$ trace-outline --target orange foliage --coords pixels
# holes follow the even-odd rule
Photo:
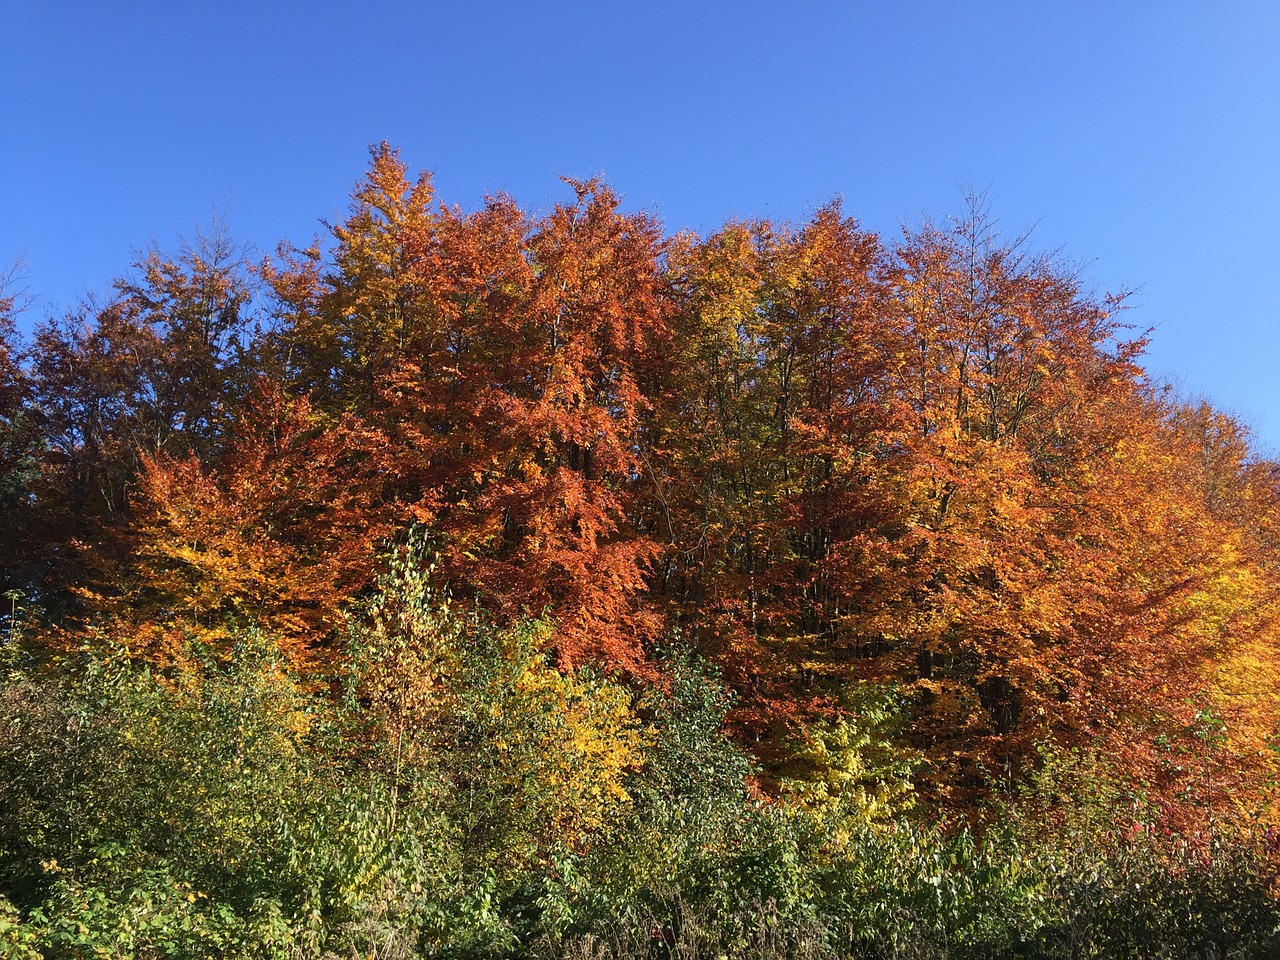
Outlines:
[[[376,542],[390,531],[377,503],[379,476],[359,450],[358,438],[349,423],[323,429],[306,400],[291,400],[265,380],[247,407],[229,451],[218,470],[204,467],[194,456],[144,455],[122,559],[106,562],[97,581],[106,589],[85,592],[92,607],[117,622],[122,639],[144,656],[164,662],[186,657],[191,641],[220,650],[238,625],[260,626],[299,665],[332,657],[331,639],[342,624],[342,604],[371,579]]]
[[[565,667],[593,659],[621,670],[644,670],[643,638],[653,632],[656,619],[636,602],[653,546],[629,524],[630,490],[639,472],[639,427],[650,406],[643,384],[653,377],[667,310],[658,225],[646,217],[620,215],[614,195],[596,183],[574,184],[576,203],[558,207],[542,221],[530,222],[506,198],[491,198],[477,215],[426,209],[432,193],[425,177],[411,185],[397,156],[384,146],[375,150],[370,174],[357,190],[351,218],[335,230],[337,272],[308,287],[299,271],[274,275],[278,291],[315,297],[315,313],[297,321],[285,339],[299,356],[299,382],[308,389],[331,391],[340,409],[357,409],[386,440],[377,460],[406,505],[406,515],[427,523],[438,541],[440,570],[457,593],[474,593],[511,616],[549,612],[560,619],[557,654]]]
[[[299,661],[326,661],[343,606],[369,582],[378,541],[416,521],[428,530],[446,586],[509,620],[549,613],[560,667],[592,663],[639,679],[650,675],[649,644],[673,628],[719,664],[743,700],[736,721],[767,756],[799,722],[843,709],[863,682],[894,685],[906,714],[906,736],[926,757],[920,783],[936,802],[969,806],[997,781],[1028,773],[1043,742],[1105,750],[1140,788],[1186,819],[1259,801],[1277,763],[1280,492],[1276,465],[1256,461],[1242,428],[1208,406],[1181,404],[1147,382],[1139,365],[1144,340],[1124,340],[1120,298],[1095,298],[1058,262],[997,238],[977,203],[945,229],[928,224],[889,243],[829,204],[800,226],[732,222],[709,237],[665,236],[654,218],[626,211],[603,183],[569,181],[574,198],[537,217],[498,195],[470,214],[436,205],[432,186],[384,144],[376,147],[330,255],[288,248],[259,271],[272,291],[276,328],[241,346],[247,301],[224,257],[149,258],[115,303],[40,331],[29,373],[47,444],[36,495],[64,542],[78,540],[90,571],[80,593],[153,657],[178,656],[175,636],[220,644],[229,618],[261,623]]]

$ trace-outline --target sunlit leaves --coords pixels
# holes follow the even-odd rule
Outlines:
[[[176,255],[148,252],[107,304],[89,303],[39,328],[26,356],[1,328],[0,419],[19,442],[3,465],[26,545],[14,567],[76,636],[96,618],[138,655],[173,664],[200,645],[222,651],[238,623],[262,624],[293,663],[340,674],[344,615],[366,601],[394,543],[415,523],[430,533],[434,583],[526,639],[492,661],[506,707],[569,726],[620,723],[581,668],[642,685],[661,682],[653,650],[676,627],[740,695],[729,723],[776,774],[810,731],[816,785],[851,771],[859,738],[839,708],[873,683],[898,690],[902,742],[925,758],[915,778],[925,800],[967,808],[1035,769],[1043,742],[1107,751],[1140,789],[1194,811],[1188,792],[1260,791],[1271,773],[1275,702],[1280,484],[1232,418],[1154,387],[1137,364],[1144,344],[1120,323],[1124,298],[1091,294],[1075,269],[1020,238],[1003,239],[976,200],[958,217],[879,238],[831,203],[800,223],[732,222],[706,236],[672,235],[596,180],[566,182],[566,200],[538,214],[499,194],[469,212],[437,203],[432,182],[380,143],[328,240],[257,265],[265,299],[256,302],[242,252],[216,231]],[[368,610],[385,648],[367,696],[409,743],[419,716],[432,729],[469,666],[449,634],[415,633],[402,609]],[[1204,710],[1226,724],[1226,739],[1175,760],[1171,751]],[[493,734],[519,753],[535,743]],[[568,784],[564,769],[537,774]]]
[[[410,550],[397,556],[379,591],[354,624],[350,641],[354,692],[373,718],[369,747],[399,783],[409,784],[425,772],[439,777],[459,793],[457,818],[502,871],[517,871],[532,862],[546,863],[555,852],[581,851],[618,820],[630,802],[624,778],[639,766],[648,738],[635,713],[629,691],[591,671],[562,672],[549,662],[547,652],[555,646],[554,628],[544,622],[528,621],[497,630],[475,614],[461,613],[430,586],[422,543],[416,539]]]
[[[183,656],[192,639],[219,649],[238,625],[255,624],[271,632],[294,661],[331,657],[334,631],[342,624],[343,601],[372,578],[375,544],[387,530],[378,513],[379,476],[359,450],[360,440],[346,424],[321,429],[307,401],[291,401],[266,381],[250,401],[225,459],[209,468],[193,457],[145,456],[133,505],[133,519],[122,544],[124,556],[103,555],[98,588],[85,592],[93,606],[116,619],[142,653],[164,660]]]

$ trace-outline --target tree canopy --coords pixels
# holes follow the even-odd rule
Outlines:
[[[1152,383],[1140,365],[1145,339],[1123,323],[1124,297],[1095,295],[1066,263],[999,235],[978,201],[955,217],[878,237],[833,202],[802,223],[731,222],[707,236],[669,235],[652,215],[628,212],[602,181],[566,181],[567,199],[541,214],[494,195],[471,213],[437,202],[432,182],[381,143],[326,244],[254,260],[217,228],[174,255],[148,250],[108,294],[43,321],[26,342],[15,332],[13,300],[0,298],[0,571],[27,613],[27,639],[52,652],[104,634],[163,671],[227,651],[241,627],[256,626],[309,682],[328,683],[351,669],[345,613],[368,596],[412,528],[430,543],[435,588],[511,627],[533,618],[555,625],[524,639],[522,695],[577,702],[581,667],[640,690],[662,683],[659,663],[674,635],[717,667],[738,698],[729,725],[763,764],[759,786],[768,793],[814,756],[817,732],[856,715],[871,694],[892,699],[921,795],[941,810],[972,811],[1037,768],[1045,744],[1110,755],[1136,786],[1184,821],[1262,802],[1277,771],[1280,468],[1253,453],[1246,428],[1226,414]]]

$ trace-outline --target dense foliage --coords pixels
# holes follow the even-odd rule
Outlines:
[[[588,668],[560,672],[541,653],[549,626],[533,621],[502,629],[430,595],[415,564],[400,562],[352,623],[348,642],[361,652],[338,694],[303,688],[262,634],[239,634],[226,656],[162,677],[119,651],[83,651],[56,680],[11,655],[0,703],[0,941],[18,957],[691,957],[724,955],[826,957],[1270,957],[1280,939],[1273,837],[1232,827],[1205,839],[1169,836],[1158,808],[1117,798],[1106,768],[1057,754],[984,837],[901,816],[911,767],[884,762],[895,747],[879,739],[874,722],[846,721],[844,774],[813,804],[801,783],[768,800],[752,785],[753,763],[722,731],[732,695],[710,669],[679,647],[661,661],[662,682],[640,695]],[[1075,792],[1069,821],[1053,824],[1035,815],[1037,804],[1059,805],[1064,786]]]
[[[1000,239],[976,202],[961,217],[882,239],[830,204],[800,226],[732,222],[708,237],[667,236],[651,215],[626,213],[603,183],[569,181],[573,199],[537,216],[498,195],[470,214],[435,203],[431,182],[380,145],[329,243],[253,261],[218,229],[173,256],[149,250],[104,300],[87,300],[20,337],[14,300],[0,295],[0,568],[7,589],[0,703],[0,944],[19,956],[997,956],[1274,956],[1280,939],[1274,823],[1280,710],[1280,474],[1231,417],[1150,384],[1119,316],[1123,298],[1092,296],[1059,261]]]

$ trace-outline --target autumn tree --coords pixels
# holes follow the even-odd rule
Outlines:
[[[30,409],[31,383],[23,364],[24,348],[16,328],[15,319],[20,307],[17,285],[21,264],[16,264],[8,276],[0,276],[0,569],[8,589],[34,595],[34,579],[38,579],[32,563],[31,526],[34,520],[30,494],[36,471],[39,434]],[[10,611],[14,609],[15,594],[10,597]]]
[[[326,412],[363,411],[376,401],[379,385],[405,349],[435,318],[432,262],[437,215],[433,208],[434,193],[429,174],[424,172],[412,183],[398,153],[384,142],[372,148],[368,172],[355,187],[347,220],[328,227],[334,241],[331,261],[326,261],[317,245],[300,250],[283,244],[277,258],[261,265],[262,274],[275,293],[279,327],[268,341],[279,375],[297,392],[309,394],[317,409]]]
[[[149,441],[157,432],[152,416],[161,345],[156,333],[140,316],[135,304],[117,301],[100,308],[90,301],[61,317],[37,326],[33,348],[32,379],[34,405],[45,447],[41,499],[65,542],[89,535],[97,523],[119,521],[127,509],[129,483],[139,467],[141,452],[154,448]]]
[[[128,524],[131,492],[146,457],[164,454],[217,457],[252,376],[244,362],[241,339],[247,330],[250,294],[241,256],[220,226],[170,258],[152,249],[136,263],[133,274],[116,282],[113,296],[103,304],[89,297],[63,315],[37,325],[30,361],[30,415],[41,437],[40,468],[33,484],[37,517],[30,538],[41,565],[49,570],[45,603],[67,610],[68,585],[85,585],[85,561],[113,548],[120,530]]]
[[[339,659],[344,604],[372,580],[381,538],[392,532],[380,505],[381,480],[375,465],[364,455],[358,426],[348,422],[328,426],[305,399],[292,400],[270,381],[260,381],[237,426],[225,458],[207,466],[190,453],[145,455],[132,502],[133,515],[120,549],[96,558],[94,586],[82,591],[91,609],[112,621],[118,638],[139,654],[166,664],[190,657],[194,646],[221,655],[242,626],[259,627],[297,668],[332,667]]]
[[[351,216],[333,229],[337,245],[329,272],[304,256],[268,271],[288,321],[279,342],[300,387],[315,391],[322,409],[356,411],[387,438],[382,460],[409,517],[426,523],[440,539],[441,570],[458,591],[473,593],[509,616],[550,611],[562,620],[555,644],[564,665],[595,659],[626,669],[638,668],[645,659],[638,640],[653,628],[635,603],[653,547],[629,526],[628,496],[640,469],[636,457],[638,428],[649,404],[641,385],[659,369],[667,309],[660,229],[651,218],[619,213],[617,197],[598,183],[573,184],[576,200],[533,222],[504,197],[491,198],[474,214],[432,209],[429,178],[412,182],[394,150],[375,147],[370,172],[354,192]]]
[[[888,461],[900,413],[887,376],[902,337],[885,308],[884,250],[834,204],[821,210],[800,230],[776,228],[766,223],[733,225],[705,241],[685,246],[676,262],[685,297],[675,364],[660,423],[654,424],[649,457],[651,523],[668,541],[655,586],[677,603],[686,631],[726,666],[737,683],[753,691],[738,716],[755,713],[755,725],[776,723],[779,714],[831,697],[831,674],[848,670],[849,638],[837,629],[856,591],[843,592],[835,581],[869,574],[880,526],[890,518],[877,473]]]
[[[639,642],[655,625],[635,603],[654,546],[632,527],[630,506],[642,467],[638,458],[641,425],[652,404],[645,390],[661,367],[669,302],[660,263],[662,240],[657,224],[647,216],[619,214],[617,197],[597,183],[579,183],[575,203],[558,205],[545,219],[524,229],[504,200],[494,200],[471,222],[453,224],[445,234],[445,257],[460,259],[460,318],[449,430],[417,431],[408,448],[420,447],[426,467],[443,473],[421,504],[422,516],[446,533],[445,563],[508,610],[547,608],[562,620],[557,652],[565,665],[596,659],[624,669],[638,669],[645,658]],[[429,372],[407,363],[389,385],[390,408],[398,423],[420,423],[412,406],[399,414]],[[483,259],[497,253],[496,276]]]
[[[465,613],[431,585],[434,571],[427,546],[415,531],[405,549],[395,552],[373,595],[358,609],[351,634],[353,691],[369,708],[366,750],[391,778],[395,808],[422,801],[422,786],[438,776],[454,791],[455,815],[481,868],[496,869],[505,876],[520,877],[536,863],[548,864],[554,856],[582,852],[616,825],[631,802],[625,776],[638,768],[649,737],[633,710],[633,696],[624,686],[589,668],[562,672],[548,662],[545,651],[557,645],[546,635],[556,627],[544,621],[526,621],[498,630],[474,612]]]
[[[247,270],[247,250],[237,245],[224,222],[216,219],[208,230],[198,231],[194,241],[186,244],[172,257],[152,247],[134,265],[134,275],[115,281],[116,294],[136,312],[139,321],[155,332],[159,348],[148,420],[152,432],[145,439],[147,451],[204,456],[219,453],[239,410],[239,401],[251,387],[256,372],[245,367],[247,337],[251,334],[252,290]]]

